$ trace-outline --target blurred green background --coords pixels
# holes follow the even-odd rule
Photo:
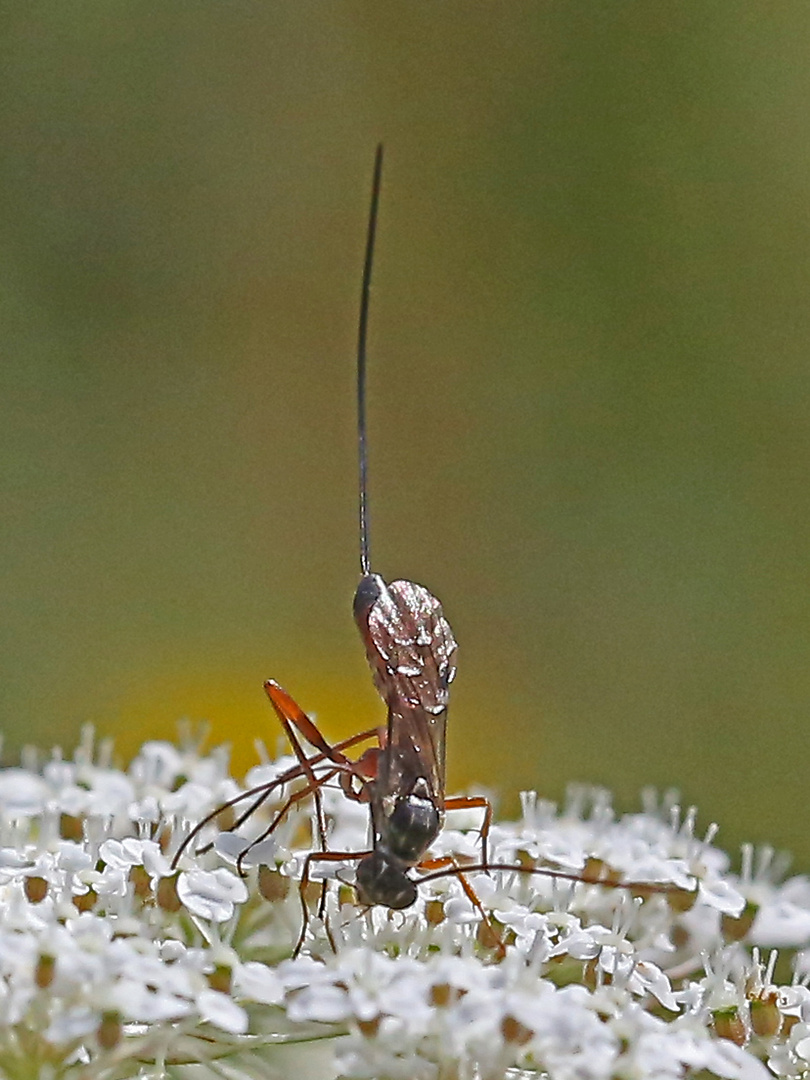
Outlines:
[[[605,783],[631,808],[642,785],[676,786],[731,847],[746,838],[792,848],[806,868],[805,794],[810,706],[808,538],[810,523],[810,7],[804,2],[459,2],[3,3],[0,24],[0,583],[0,687],[8,761],[24,742],[71,744],[88,719],[129,754],[143,737],[173,737],[178,717],[208,718],[246,767],[257,734],[275,744],[276,726],[260,684],[273,675],[337,738],[381,716],[349,610],[357,576],[353,367],[356,313],[373,147],[382,137],[387,151],[371,328],[370,435],[373,563],[380,573],[420,580],[441,598],[461,644],[448,747],[452,788],[479,781],[502,792],[506,811],[522,786],[558,798],[571,779]]]

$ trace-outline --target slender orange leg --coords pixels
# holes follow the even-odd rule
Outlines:
[[[481,828],[479,832],[481,843],[482,857],[481,861],[485,864],[488,860],[488,838],[493,815],[492,803],[484,796],[455,796],[446,800],[444,806],[446,810],[452,810],[478,808],[484,809],[484,816]]]
[[[254,795],[258,796],[255,802],[238,817],[232,827],[231,831],[237,830],[263,803],[277,787],[305,775],[305,769],[300,764],[286,771],[270,783],[256,787],[225,804],[211,815],[216,816],[223,808],[234,805],[239,801]],[[372,728],[343,740],[333,746],[336,751],[343,750],[378,734],[377,729]],[[326,754],[319,753],[308,758],[309,766],[313,766],[321,764],[328,759]],[[319,787],[334,776],[339,770],[335,769],[327,775],[319,777],[317,781]],[[204,825],[211,818],[207,818],[199,825]],[[284,811],[279,812],[282,816]]]
[[[274,817],[270,824],[265,830],[252,840],[248,847],[243,850],[237,858],[236,866],[239,874],[243,876],[243,860],[246,854],[255,846],[263,842],[277,829],[292,806],[314,792],[310,784],[290,795]],[[318,790],[339,772],[334,768],[317,779]]]
[[[288,783],[305,775],[305,769],[299,764],[290,768],[268,783],[243,792],[217,807],[201,820],[197,824],[183,841],[173,858],[172,867],[176,868],[177,863],[185,850],[210,822],[214,820],[224,810],[235,806],[249,799],[256,799],[234,822],[231,830],[236,830],[279,788]],[[379,736],[379,728],[371,728],[338,742],[332,749],[339,752],[371,738]],[[308,758],[310,767],[320,764],[329,759],[330,755],[319,753]],[[208,844],[198,850],[201,855],[212,848],[212,844]]]
[[[308,780],[308,787],[312,794],[315,808],[320,854],[327,854],[326,827],[320,788],[323,781],[319,782],[295,732],[299,733],[337,767],[332,774],[340,770],[358,777],[362,785],[366,783],[356,763],[326,741],[315,724],[284,689],[272,679],[264,683],[264,688]],[[324,915],[327,895],[327,883],[324,879],[318,910],[320,917]],[[349,782],[343,785],[345,794],[360,800],[366,791],[364,785],[358,793],[353,793]],[[305,922],[297,949],[301,946],[306,926]],[[327,932],[331,940],[331,933],[327,926]]]
[[[464,874],[464,868],[458,865],[452,856],[444,856],[426,860],[418,864],[416,870],[435,871],[446,868],[447,876],[455,875],[467,897],[480,915],[483,922],[498,954],[501,959],[506,955],[505,947],[499,935],[493,926],[478,897]]]
[[[350,764],[350,760],[326,742],[316,726],[290,696],[273,680],[269,680],[264,683],[264,688],[306,777],[313,796],[319,844],[323,851],[326,847],[326,827],[320,788],[310,762],[295,732],[296,730],[313,745],[331,760],[343,764]]]
[[[335,747],[330,745],[324,738],[315,724],[284,689],[275,680],[267,680],[264,684],[265,691],[290,741],[295,745],[296,741],[292,733],[293,725],[301,735],[327,758],[337,764],[351,766],[353,763]],[[300,763],[304,765],[305,755],[301,754]]]

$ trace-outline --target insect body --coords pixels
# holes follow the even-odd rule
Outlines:
[[[482,798],[445,800],[445,743],[448,694],[455,672],[456,641],[438,600],[425,587],[406,580],[385,581],[370,569],[367,504],[366,347],[371,277],[382,171],[382,146],[376,152],[362,285],[357,354],[360,558],[361,579],[354,597],[354,616],[364,642],[374,682],[387,708],[387,725],[378,732],[373,729],[333,747],[309,718],[273,679],[264,687],[300,763],[265,785],[237,796],[228,806],[252,800],[233,825],[237,828],[282,785],[303,778],[307,784],[289,797],[255,844],[271,835],[294,804],[312,793],[322,850],[309,856],[303,871],[302,897],[312,861],[357,860],[357,889],[363,902],[398,909],[412,905],[418,890],[407,870],[419,865],[441,829],[445,810],[471,806],[485,808],[484,836],[490,820],[489,804]],[[369,851],[336,853],[326,850],[326,832],[320,797],[321,786],[336,778],[347,797],[370,804],[373,848]],[[378,745],[368,748],[359,759],[348,759],[343,750],[376,734]],[[222,806],[197,824],[178,850],[174,863],[199,832],[222,811]],[[316,748],[318,754],[306,756],[299,735]],[[446,860],[433,861],[430,868],[446,865]]]
[[[410,906],[416,898],[416,886],[404,871],[420,862],[442,827],[444,812],[445,758],[445,734],[449,686],[455,674],[454,657],[457,645],[438,600],[423,587],[407,581],[395,581],[388,585],[377,575],[364,575],[354,599],[355,617],[363,637],[375,684],[388,709],[386,740],[379,753],[375,778],[368,781],[375,849],[357,865],[357,883],[363,900],[397,909]]]
[[[377,147],[362,285],[357,357],[360,553],[361,578],[352,604],[375,685],[388,710],[384,728],[368,729],[333,746],[287,692],[272,679],[265,683],[265,690],[299,762],[271,781],[243,793],[202,819],[179,846],[172,864],[176,866],[184,851],[225,808],[248,803],[229,827],[236,830],[277,792],[298,781],[301,785],[286,798],[266,829],[246,845],[236,862],[240,870],[246,853],[274,833],[291,809],[304,799],[312,796],[320,849],[306,856],[300,883],[303,923],[295,953],[303,946],[309,917],[306,893],[314,863],[356,861],[356,886],[361,902],[399,910],[414,904],[419,883],[454,875],[487,926],[487,917],[459,865],[451,857],[425,858],[440,831],[446,810],[477,808],[483,810],[480,861],[463,869],[545,874],[554,878],[595,883],[595,879],[541,866],[488,863],[487,840],[492,813],[489,801],[481,797],[445,797],[445,740],[449,688],[455,674],[456,641],[439,601],[423,586],[406,580],[385,581],[370,569],[367,504],[366,373],[366,342],[371,277],[382,168],[382,147]],[[348,799],[370,804],[371,849],[343,852],[329,850],[321,790],[329,782],[337,782]],[[377,739],[357,758],[349,758],[344,751],[364,742]],[[323,881],[319,914],[324,915],[327,883]],[[669,891],[668,887],[651,885],[649,891]],[[301,738],[316,750],[306,754]],[[496,934],[495,946],[503,949]]]
[[[445,741],[449,687],[455,675],[454,660],[457,644],[439,602],[425,587],[403,579],[387,583],[370,569],[367,504],[366,369],[366,343],[371,278],[382,169],[382,146],[376,152],[361,296],[357,357],[360,558],[361,580],[356,591],[353,608],[376,687],[387,708],[387,723],[377,750],[366,759],[373,767],[361,783],[359,797],[370,802],[373,849],[360,857],[356,872],[357,889],[363,902],[400,909],[414,904],[418,887],[407,871],[423,862],[425,854],[441,829],[446,807],[486,806],[486,828],[490,812],[485,799],[445,800]],[[351,793],[350,771],[343,774],[344,791]],[[331,853],[321,852],[310,858],[328,859]]]
[[[415,903],[418,885],[407,872],[415,866],[446,866],[446,860],[423,862],[426,852],[442,828],[445,810],[470,806],[485,808],[484,838],[491,814],[487,800],[478,798],[445,800],[445,741],[449,687],[455,675],[456,641],[438,600],[423,586],[406,580],[385,581],[370,569],[367,503],[366,344],[371,279],[382,170],[382,146],[376,152],[362,285],[357,354],[360,561],[361,579],[354,597],[354,616],[363,639],[374,683],[387,708],[387,722],[378,743],[354,763],[314,741],[333,765],[347,796],[370,803],[372,848],[368,853],[320,851],[309,856],[304,868],[302,889],[314,861],[358,860],[355,883],[362,902],[401,910]],[[313,742],[305,716],[287,713],[274,684],[265,687],[283,724],[290,722]],[[320,780],[312,776],[309,784],[316,796]]]
[[[405,869],[418,863],[441,829],[444,811],[445,759],[445,733],[449,685],[455,674],[453,660],[457,645],[438,600],[420,585],[402,579],[388,584],[370,569],[367,499],[366,346],[371,279],[382,172],[382,147],[378,145],[375,160],[361,295],[357,356],[360,563],[361,579],[354,597],[354,616],[363,639],[374,682],[388,710],[386,733],[378,753],[374,778],[368,781],[365,792],[370,801],[374,849],[357,864],[357,885],[366,902],[400,908],[409,906],[416,899],[416,888]]]

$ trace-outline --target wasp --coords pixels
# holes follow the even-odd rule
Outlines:
[[[406,580],[387,581],[371,570],[368,514],[366,393],[367,337],[372,270],[382,177],[383,146],[376,149],[364,259],[357,344],[357,403],[359,486],[360,580],[353,599],[353,612],[364,646],[375,686],[387,709],[386,723],[330,745],[317,726],[278,683],[269,679],[263,686],[299,762],[269,782],[248,790],[212,812],[193,828],[174,855],[173,866],[202,830],[225,810],[249,802],[229,828],[235,831],[283,786],[300,779],[305,782],[288,796],[265,830],[244,848],[236,862],[241,873],[246,852],[269,838],[299,801],[313,797],[319,849],[306,856],[299,888],[304,919],[295,954],[303,947],[309,918],[307,888],[314,863],[356,861],[355,886],[361,904],[399,910],[415,904],[419,883],[454,874],[486,924],[490,923],[464,873],[479,870],[546,874],[555,878],[596,883],[597,879],[546,868],[488,862],[487,841],[493,810],[485,797],[445,797],[445,752],[448,697],[455,674],[456,641],[439,600],[422,585]],[[320,789],[336,781],[347,798],[369,804],[371,845],[367,851],[329,851]],[[460,866],[450,857],[427,859],[427,853],[442,829],[446,810],[481,808],[481,862]],[[350,758],[344,751],[367,741],[373,741],[358,758]],[[324,916],[327,883],[324,879],[318,913]],[[315,754],[305,752],[302,739],[315,749]],[[668,891],[666,886],[651,886],[650,891]]]
[[[367,335],[373,261],[382,177],[383,147],[376,147],[362,281],[357,348],[357,403],[359,488],[360,580],[353,601],[354,617],[363,640],[374,683],[388,711],[384,727],[370,729],[332,746],[315,724],[278,683],[270,679],[263,686],[299,762],[267,784],[251,789],[227,803],[226,808],[250,800],[231,827],[237,829],[279,789],[298,778],[305,784],[291,794],[252,846],[268,838],[296,803],[313,795],[320,849],[306,857],[301,889],[306,919],[308,911],[304,897],[312,862],[356,860],[356,889],[362,903],[402,910],[416,902],[418,884],[409,873],[414,868],[441,870],[448,860],[425,860],[426,853],[441,830],[446,810],[480,807],[484,810],[482,863],[486,863],[486,839],[492,812],[488,800],[480,797],[445,798],[445,751],[448,696],[455,673],[456,640],[438,599],[423,586],[407,580],[386,581],[371,570],[368,515],[366,391]],[[366,852],[329,852],[319,789],[336,778],[347,797],[370,804],[372,847]],[[219,807],[195,826],[175,854],[174,865],[206,825],[218,817],[226,807]],[[350,759],[344,751],[371,738],[377,740],[358,759]],[[302,737],[318,752],[308,756],[303,750]]]

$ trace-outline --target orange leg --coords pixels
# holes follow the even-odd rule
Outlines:
[[[493,810],[491,802],[483,796],[456,796],[446,800],[444,806],[445,810],[452,810],[476,808],[484,808],[484,817],[479,834],[481,839],[482,863],[486,863],[488,859],[488,838],[493,815]]]
[[[286,801],[276,814],[270,824],[265,830],[252,840],[248,847],[241,852],[237,859],[237,869],[240,875],[244,876],[243,869],[243,860],[246,854],[256,845],[267,839],[279,826],[292,806],[314,792],[310,784],[298,790],[288,797]],[[317,779],[319,789],[337,774],[338,770],[334,768]]]
[[[294,749],[300,746],[292,731],[293,726],[305,739],[319,750],[325,757],[337,764],[348,766],[354,765],[338,748],[329,744],[324,738],[315,724],[301,709],[290,695],[274,680],[267,680],[264,684],[265,691]],[[299,759],[303,767],[306,758],[302,751]]]
[[[264,683],[264,688],[284,730],[308,782],[307,786],[313,797],[319,844],[323,855],[326,851],[326,825],[320,789],[321,785],[313,772],[311,760],[306,756],[296,732],[313,745],[328,760],[336,765],[338,769],[359,779],[361,784],[360,792],[354,792],[349,781],[341,784],[345,794],[360,801],[367,800],[366,781],[358,764],[350,759],[337,748],[330,745],[313,722],[288,693],[275,680],[269,680]],[[324,880],[319,907],[319,914],[325,910],[327,885]]]
[[[342,765],[350,765],[350,760],[327,743],[316,726],[279,684],[269,679],[264,685],[265,691],[277,715],[295,755],[312,791],[315,808],[315,816],[319,842],[322,850],[326,849],[326,826],[320,789],[311,764],[296,733],[296,730],[330,760],[334,761]]]
[[[176,868],[178,862],[183,853],[204,828],[224,810],[236,806],[249,799],[255,800],[234,822],[232,829],[236,830],[279,788],[288,783],[305,775],[305,768],[300,764],[287,770],[272,781],[244,792],[217,807],[197,823],[179,847],[172,861],[172,869]],[[372,728],[338,742],[331,750],[339,752],[380,734],[378,728]],[[310,768],[331,759],[331,754],[319,753],[307,758]],[[208,844],[198,850],[201,855],[210,849],[212,845]],[[316,787],[325,781],[321,778],[316,778]]]
[[[455,861],[452,856],[443,856],[423,861],[417,865],[416,870],[435,871],[445,870],[447,876],[456,876],[465,894],[480,915],[490,940],[494,945],[500,959],[506,955],[505,947],[500,937],[483,908],[480,900],[467,879],[462,868]],[[444,875],[436,874],[437,878]]]
[[[341,787],[346,797],[361,802],[369,800],[369,781],[376,776],[379,751],[385,737],[384,730],[378,729],[332,746],[324,738],[317,727],[290,696],[275,681],[269,680],[263,686],[299,761],[299,768],[308,781],[299,798],[311,793],[316,804],[319,838],[322,850],[310,853],[305,860],[299,889],[303,916],[302,927],[293,955],[297,956],[303,946],[310,916],[305,893],[310,882],[310,867],[314,861],[357,861],[369,852],[327,852],[320,789],[323,783],[339,773]],[[370,747],[354,762],[341,751],[362,739],[376,733],[380,745]],[[317,761],[329,761],[335,766],[322,777],[315,777],[311,767]],[[299,734],[321,752],[313,758],[307,758],[300,743]],[[324,918],[328,883],[324,878],[318,908],[319,917]],[[260,839],[272,831],[291,805],[294,795],[288,801]],[[334,950],[335,944],[328,926],[325,931]],[[359,781],[359,790],[352,785],[353,780]]]
[[[234,830],[239,828],[255,811],[276,788],[306,774],[304,769],[300,764],[286,771],[270,783],[256,787],[223,805],[231,806],[253,795],[259,796],[257,802],[252,805],[238,817],[233,826]],[[372,728],[338,742],[332,749],[338,752],[378,735],[378,729]],[[314,767],[330,759],[325,753],[319,753],[308,758],[309,765]],[[324,780],[320,779],[318,786],[322,786]],[[338,771],[335,770],[330,774],[330,778]],[[369,753],[368,749],[363,756]]]

